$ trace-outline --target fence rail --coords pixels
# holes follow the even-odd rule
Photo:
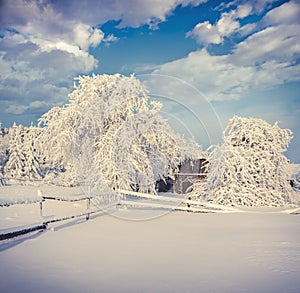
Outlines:
[[[23,204],[32,204],[39,203],[39,207],[40,217],[42,218],[42,222],[24,227],[18,227],[6,230],[0,234],[0,240],[4,240],[39,230],[43,230],[47,229],[47,225],[51,223],[72,219],[85,216],[88,221],[91,214],[99,213],[104,210],[100,208],[92,209],[90,208],[91,204],[91,197],[85,196],[74,198],[68,198],[52,196],[44,195],[35,199],[16,201],[1,202],[0,205],[2,207],[6,207],[14,205]],[[43,206],[44,202],[48,200],[53,200],[58,201],[71,202],[86,201],[86,209],[83,213],[76,214],[60,217],[53,217],[49,219],[46,219],[43,214],[44,207]]]
[[[214,212],[233,212],[240,211],[239,209],[232,207],[224,206],[216,204],[206,202],[202,202],[198,200],[192,200],[189,196],[184,198],[179,198],[160,195],[149,194],[138,192],[119,189],[118,192],[124,195],[129,195],[135,197],[144,199],[148,199],[156,201],[156,207],[160,204],[158,202],[162,202],[162,208],[166,208],[167,203],[170,209],[176,209],[175,206],[180,210],[195,211],[199,212],[202,211],[213,213]],[[134,201],[127,201],[122,200],[121,203],[126,206],[126,202],[130,205],[134,205]],[[141,206],[144,204],[137,202],[138,205]],[[181,207],[185,204],[185,208]],[[146,206],[149,203],[145,203]]]
[[[43,223],[39,224],[36,224],[21,228],[20,227],[15,229],[9,229],[9,231],[5,232],[0,234],[0,241],[3,240],[9,239],[14,237],[21,236],[21,235],[36,231],[41,231],[47,229],[47,225]]]
[[[1,201],[0,199],[0,207],[8,207],[13,205],[24,204],[30,204],[39,203],[41,200],[38,198],[34,199],[26,199],[18,200],[20,199],[16,200],[9,200]]]

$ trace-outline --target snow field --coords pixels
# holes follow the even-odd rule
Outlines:
[[[1,292],[140,292],[300,292],[300,217],[281,213],[263,213],[199,214],[180,212],[173,212],[151,220],[145,221],[121,220],[130,214],[131,218],[143,218],[146,211],[137,209],[115,211],[115,217],[107,215],[93,215],[88,222],[81,219],[51,225],[46,232],[33,234],[2,242],[0,260]]]
[[[90,221],[85,221],[85,217],[51,224],[45,232],[36,232],[0,242],[0,292],[43,292],[47,293],[116,292],[263,292],[300,292],[300,216],[288,214],[289,210],[277,208],[241,208],[242,212],[205,214],[200,213],[174,212],[157,208],[133,207],[129,206],[111,210],[109,214],[100,213],[91,215]],[[39,212],[39,203],[29,203],[39,200],[38,189],[45,195],[67,198],[82,197],[81,188],[70,188],[42,185],[44,186],[8,186],[0,189],[1,202],[21,200],[30,204],[18,204],[0,208],[1,230],[42,222]],[[43,204],[43,215],[45,219],[81,213],[86,210],[86,201],[69,202],[46,200]],[[146,199],[137,201],[143,203]]]

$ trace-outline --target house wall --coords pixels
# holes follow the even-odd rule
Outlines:
[[[195,181],[205,180],[206,176],[206,164],[209,162],[205,159],[199,159],[195,161],[190,160],[186,161],[181,165],[179,169],[179,173],[175,176],[175,180],[168,178],[164,181],[160,179],[157,183],[157,192],[171,192],[179,194],[183,194],[187,193]]]

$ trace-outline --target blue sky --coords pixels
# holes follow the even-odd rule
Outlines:
[[[27,125],[33,122],[54,105],[61,105],[66,102],[68,93],[72,90],[73,78],[81,74],[104,73],[112,74],[117,72],[128,75],[134,72],[137,76],[148,73],[176,78],[192,88],[198,88],[200,95],[177,91],[176,100],[194,112],[214,137],[212,143],[221,141],[221,135],[215,124],[210,121],[208,107],[212,108],[221,125],[225,126],[233,115],[247,116],[263,118],[271,123],[278,121],[281,127],[293,129],[294,137],[287,154],[292,161],[300,163],[300,2],[296,0],[290,1],[257,0],[251,1],[235,0],[231,1],[179,0],[86,0],[77,1],[41,0],[37,1],[19,0],[1,0],[0,5],[0,121],[8,128],[14,121]],[[198,142],[205,144],[199,135]]]

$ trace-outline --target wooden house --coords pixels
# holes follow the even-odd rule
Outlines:
[[[205,180],[206,176],[206,166],[208,162],[206,159],[200,159],[196,160],[188,160],[184,162],[180,165],[178,174],[176,174],[175,179],[167,178],[164,180],[159,180],[156,184],[156,188],[158,192],[171,192],[179,194],[184,194],[190,191],[192,186],[195,181]]]

